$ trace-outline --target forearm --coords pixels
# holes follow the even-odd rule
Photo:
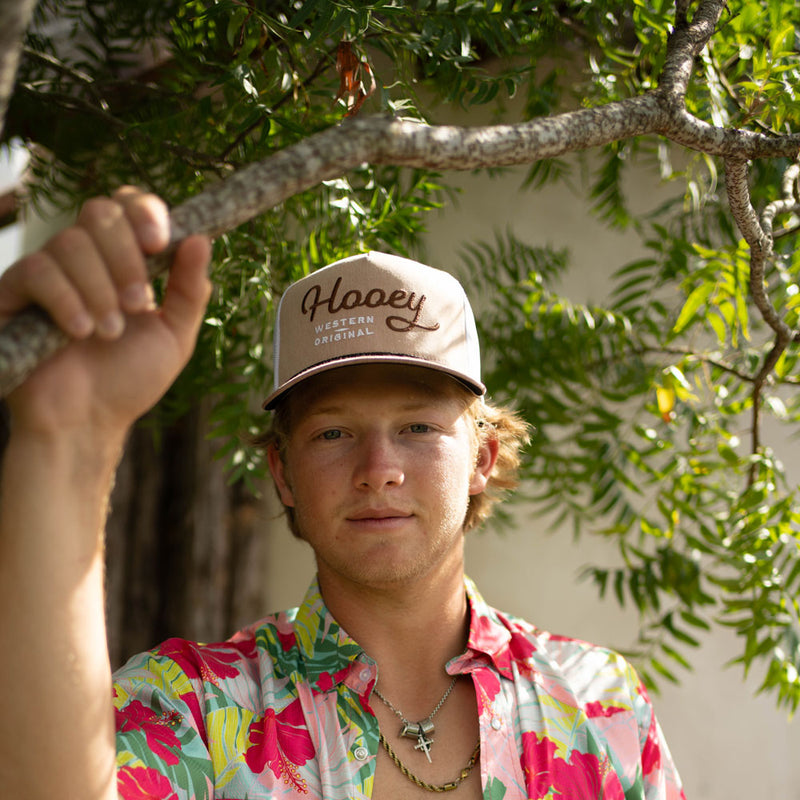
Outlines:
[[[122,439],[90,445],[85,437],[12,436],[4,458],[0,482],[0,715],[0,782],[4,794],[38,800],[56,798],[88,800],[114,798],[114,745],[110,671],[106,644],[103,586],[103,533],[108,499]]]
[[[63,350],[44,362],[7,398],[12,416],[12,435],[0,474],[0,784],[3,796],[40,800],[109,800],[114,797],[114,740],[111,681],[105,631],[103,588],[103,533],[109,493],[126,430],[159,400],[191,356],[211,289],[206,273],[211,243],[203,237],[190,237],[177,246],[161,306],[156,308],[149,288],[146,256],[164,250],[170,239],[168,210],[159,199],[124,187],[112,199],[96,198],[84,205],[75,225],[56,234],[39,250],[19,260],[0,276],[0,322],[32,303],[41,306],[74,339]]]

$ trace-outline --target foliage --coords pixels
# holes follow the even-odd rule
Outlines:
[[[741,638],[743,667],[762,664],[763,687],[791,709],[800,701],[798,489],[787,480],[777,452],[800,422],[797,353],[789,348],[764,383],[758,376],[773,341],[749,295],[749,255],[723,201],[719,164],[702,153],[679,154],[651,136],[612,144],[602,151],[589,185],[598,218],[641,237],[649,257],[619,267],[604,307],[582,307],[552,289],[570,261],[567,254],[523,244],[511,231],[490,243],[467,243],[463,257],[476,291],[489,300],[481,324],[493,394],[510,396],[537,425],[528,471],[531,499],[576,530],[606,536],[618,544],[622,566],[589,570],[599,589],[640,610],[645,674],[673,679],[712,624],[730,625]],[[67,206],[126,181],[146,185],[175,202],[199,191],[206,183],[340,121],[350,108],[434,121],[443,104],[484,105],[501,115],[510,97],[521,95],[527,118],[638,95],[657,86],[676,9],[665,0],[626,2],[439,0],[359,2],[235,0],[42,0],[7,121],[6,137],[21,137],[34,148],[32,202]],[[447,198],[446,175],[367,165],[311,190],[217,241],[214,278],[217,288],[196,357],[160,411],[177,414],[200,393],[217,395],[215,426],[234,481],[258,475],[258,458],[239,443],[271,378],[263,343],[269,339],[273,301],[287,282],[338,257],[369,247],[419,255],[427,214]],[[686,99],[687,111],[714,125],[782,133],[800,128],[797,34],[800,12],[793,1],[731,2],[711,42],[698,59]],[[783,219],[768,277],[769,298],[790,326],[798,324],[800,258],[794,248],[795,218]],[[632,164],[651,164],[676,187],[676,200],[647,217],[627,204],[623,181]],[[759,161],[753,164],[753,198],[757,208],[779,197],[784,162]],[[544,192],[552,181],[579,181],[567,160],[533,164],[526,185]],[[335,70],[342,42],[351,58],[347,84]],[[762,434],[764,415],[778,426],[770,441]]]
[[[773,346],[774,335],[762,322],[748,290],[750,255],[731,220],[718,184],[717,165],[704,155],[694,156],[682,176],[672,171],[668,148],[637,140],[610,146],[595,181],[596,212],[610,224],[634,224],[651,256],[618,268],[607,304],[587,308],[558,295],[551,289],[567,257],[524,245],[509,234],[493,243],[467,247],[464,260],[479,287],[502,286],[480,327],[492,367],[488,383],[513,397],[537,427],[530,469],[535,500],[559,521],[615,540],[622,559],[618,568],[591,567],[587,572],[603,596],[610,588],[620,604],[633,603],[643,618],[638,655],[647,659],[646,678],[676,680],[676,670],[691,667],[687,649],[695,648],[713,623],[733,627],[743,644],[738,661],[748,671],[756,661],[764,665],[761,691],[773,692],[779,704],[794,710],[800,700],[798,486],[789,482],[780,459],[800,420],[795,388],[799,380],[796,349],[785,350],[765,384],[758,375]],[[798,58],[796,34],[800,13],[792,3],[729,4],[730,13],[700,62],[686,104],[691,112],[718,125],[782,132],[798,129]],[[607,102],[651,87],[659,74],[670,5],[636,3],[629,16],[637,40],[632,47],[609,46],[595,62],[587,102]],[[619,157],[656,160],[662,175],[685,180],[683,198],[645,219],[625,207],[619,176]],[[768,279],[769,299],[789,326],[796,330],[799,259],[794,246],[797,218],[783,218]],[[777,199],[784,162],[755,163],[751,189],[757,209]]]
[[[26,52],[6,126],[6,138],[20,137],[33,146],[31,198],[35,205],[77,206],[84,198],[128,182],[149,187],[174,203],[198,192],[205,183],[343,120],[347,97],[338,100],[337,50],[341,41],[350,41],[357,60],[384,64],[371,68],[382,88],[367,101],[367,109],[424,118],[416,93],[421,72],[430,85],[445,85],[466,105],[485,102],[514,89],[531,66],[517,66],[489,74],[476,51],[499,56],[530,45],[541,36],[526,21],[533,4],[417,3],[426,13],[421,27],[415,5],[389,2],[343,4],[325,2],[244,4],[234,0],[141,3],[135,13],[125,0],[43,2]],[[411,252],[425,226],[424,213],[439,206],[447,193],[435,173],[366,165],[347,176],[311,190],[217,242],[213,276],[217,288],[196,358],[160,411],[178,414],[198,393],[219,392],[214,433],[228,440],[223,449],[233,461],[232,481],[258,473],[258,456],[239,445],[238,434],[253,428],[252,414],[271,377],[262,347],[270,338],[272,302],[284,285],[312,269],[363,248]]]
[[[532,490],[527,498],[554,515],[554,526],[570,523],[576,534],[588,530],[617,542],[622,559],[618,568],[592,567],[587,571],[603,595],[610,589],[620,604],[632,603],[643,616],[639,655],[646,677],[674,679],[676,667],[690,667],[685,649],[695,647],[714,621],[734,627],[745,643],[740,661],[748,668],[757,657],[770,661],[763,688],[775,688],[781,701],[796,703],[797,599],[800,568],[796,487],[787,485],[778,457],[766,446],[753,455],[742,440],[752,408],[749,374],[760,361],[764,343],[751,344],[740,329],[746,320],[746,301],[734,275],[735,257],[725,266],[683,244],[683,252],[673,253],[676,241],[661,231],[672,269],[680,262],[686,303],[671,309],[653,288],[654,259],[644,259],[617,271],[616,303],[604,308],[577,305],[549,289],[566,264],[565,254],[553,254],[524,244],[509,235],[490,245],[470,247],[464,257],[475,286],[502,286],[478,324],[490,367],[486,379],[497,397],[510,396],[537,427],[527,473]],[[781,401],[777,382],[766,403],[783,422],[798,422],[796,410]],[[788,369],[784,386],[797,381]]]

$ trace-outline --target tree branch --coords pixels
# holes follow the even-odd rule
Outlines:
[[[646,346],[642,347],[634,347],[632,352],[639,355],[649,354],[666,355],[675,355],[692,360],[701,364],[712,366],[721,371],[732,375],[744,383],[751,383],[755,380],[752,375],[745,373],[722,361],[710,357],[693,349],[673,347],[659,347]]]
[[[725,158],[729,171],[729,195],[733,214],[752,250],[751,286],[757,306],[784,348],[792,335],[770,304],[763,287],[763,269],[772,247],[770,236],[764,233],[750,204],[746,181],[746,160],[758,158],[795,157],[800,149],[800,135],[770,136],[743,130],[716,128],[690,115],[682,105],[695,57],[708,42],[726,5],[724,0],[702,0],[689,23],[686,18],[688,3],[682,0],[677,5],[677,25],[668,40],[668,52],[658,90],[593,109],[583,109],[520,124],[469,128],[430,125],[381,117],[348,119],[343,124],[312,136],[218,182],[172,211],[172,248],[150,264],[152,275],[167,269],[174,244],[192,233],[219,235],[272,208],[292,196],[368,162],[440,170],[472,170],[480,168],[526,164],[646,134],[658,134],[683,146]],[[63,345],[64,339],[40,313],[33,312],[14,319],[0,334],[0,394],[4,395],[21,382],[34,365]],[[762,383],[781,353],[764,363]]]
[[[0,131],[2,131],[9,102],[13,89],[24,34],[31,20],[36,4],[36,0],[0,0]]]
[[[760,221],[752,206],[747,183],[747,165],[745,161],[734,159],[726,159],[725,164],[727,191],[731,210],[739,229],[750,248],[750,273],[749,282],[752,298],[762,317],[775,333],[773,345],[754,378],[751,395],[752,403],[751,452],[755,454],[760,448],[761,405],[763,388],[783,352],[795,336],[795,332],[783,321],[770,301],[766,289],[765,268],[773,252],[772,224],[775,214],[793,210],[798,207],[794,197],[794,185],[800,168],[795,164],[785,172],[782,186],[784,197],[770,204],[765,210]],[[755,479],[755,464],[749,470],[748,485]]]
[[[691,21],[687,21],[687,12],[689,3],[684,0],[677,0],[676,5],[676,24],[667,41],[667,53],[662,73],[659,82],[659,87],[666,103],[675,110],[682,109],[695,58],[707,44],[714,32],[718,20],[726,5],[725,0],[708,0],[701,2]]]

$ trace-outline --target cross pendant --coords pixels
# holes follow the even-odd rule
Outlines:
[[[421,729],[418,735],[418,742],[415,746],[414,750],[422,750],[426,756],[427,760],[431,763],[430,748],[434,740],[426,736],[424,732]]]
[[[420,750],[425,753],[427,759],[431,764],[430,748],[434,741],[430,736],[434,730],[434,726],[430,719],[415,723],[410,723],[406,722],[401,729],[400,735],[404,737],[417,739],[416,750]]]

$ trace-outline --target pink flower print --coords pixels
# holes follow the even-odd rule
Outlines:
[[[178,763],[179,759],[170,747],[181,749],[181,744],[173,730],[179,723],[179,715],[175,712],[158,715],[151,709],[145,706],[140,701],[136,700],[130,703],[122,710],[115,710],[116,726],[117,732],[125,732],[141,730],[145,733],[147,745],[151,751],[169,765],[174,765]]]
[[[661,768],[661,751],[658,734],[655,722],[655,718],[652,718],[646,741],[642,751],[642,772],[644,776],[648,775],[654,770]]]
[[[525,776],[528,796],[531,800],[537,800],[546,796],[549,792],[552,784],[551,771],[551,766],[555,758],[556,744],[544,736],[540,741],[537,735],[532,732],[523,732],[522,736],[523,752],[523,771]]]
[[[316,682],[317,689],[324,693],[330,691],[334,685],[333,676],[328,672],[322,672]]]
[[[569,762],[556,755],[557,744],[544,736],[541,741],[535,733],[527,732],[523,735],[523,766],[529,798],[536,800],[547,797],[552,791],[552,797],[567,800],[578,798],[582,800],[624,800],[624,793],[618,778],[605,758],[602,762],[596,755],[572,751]]]
[[[507,629],[495,623],[486,616],[478,616],[472,620],[469,645],[472,649],[489,654],[495,655],[505,651],[509,636]]]
[[[648,775],[654,770],[660,769],[661,765],[661,751],[658,731],[655,717],[651,717],[647,738],[644,745],[641,758],[642,762],[642,772],[644,776]],[[649,697],[646,688],[640,680],[637,691],[648,704],[650,704]]]
[[[537,648],[528,638],[515,629],[511,623],[501,617],[499,625],[486,616],[479,616],[473,619],[469,645],[471,649],[491,655],[498,670],[506,677],[513,675],[512,662],[516,662],[526,670],[528,661]]]
[[[292,650],[297,644],[293,623],[280,616],[275,623],[274,630],[283,651],[288,652]]]
[[[240,642],[223,644],[215,646],[203,646],[181,639],[169,639],[156,650],[157,654],[171,659],[182,668],[188,677],[200,677],[203,681],[218,686],[219,680],[238,677],[240,671],[233,664],[255,656],[255,644],[253,639],[247,639]]]
[[[315,750],[306,726],[299,700],[295,700],[277,715],[272,708],[266,709],[264,715],[251,723],[248,735],[249,746],[245,754],[246,764],[257,774],[262,772],[267,764],[277,778],[282,778],[285,784],[293,786],[295,790],[301,793],[307,793],[306,781],[300,777],[298,768],[314,756]]]
[[[509,647],[513,659],[518,662],[527,662],[537,649],[527,636],[522,635],[517,632],[512,631]]]
[[[494,672],[488,669],[479,669],[474,674],[474,679],[477,698],[478,710],[479,716],[490,710],[494,699],[500,691],[501,687],[500,680]]]
[[[601,762],[595,754],[572,752],[569,763],[559,758],[554,761],[556,779],[554,785],[562,798],[595,798],[605,800],[624,800],[624,792],[617,776],[610,767],[607,758]]]
[[[355,663],[351,665],[350,664],[335,673],[325,671],[320,674],[315,683],[314,690],[315,693],[325,693],[334,688],[337,684],[346,680],[349,672],[353,669],[362,669],[359,664]]]
[[[589,718],[606,717],[610,717],[625,710],[624,708],[612,705],[608,706],[604,706],[600,701],[595,701],[585,705],[585,712]]]
[[[118,769],[117,778],[118,791],[121,800],[178,800],[177,794],[173,790],[169,780],[155,769],[148,767],[126,767]]]

